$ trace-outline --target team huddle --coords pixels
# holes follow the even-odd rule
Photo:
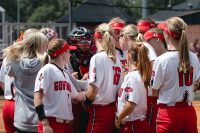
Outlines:
[[[111,19],[108,23],[103,23],[97,26],[93,35],[87,28],[81,27],[74,28],[68,35],[66,40],[57,37],[59,36],[52,28],[32,29],[28,29],[20,34],[18,38],[13,44],[3,50],[4,59],[2,63],[0,75],[0,84],[4,91],[5,100],[3,110],[3,118],[6,133],[96,133],[197,133],[197,116],[192,103],[196,91],[200,89],[200,65],[196,54],[189,50],[187,35],[187,25],[180,17],[173,17],[168,19],[164,22],[157,24],[151,19],[142,19],[138,21],[137,25],[131,24],[127,24],[119,17]]]

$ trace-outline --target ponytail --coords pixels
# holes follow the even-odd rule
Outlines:
[[[190,71],[190,67],[189,52],[187,36],[186,32],[187,26],[187,25],[181,18],[177,17],[173,17],[169,18],[166,22],[167,22],[167,26],[170,31],[170,33],[173,33],[172,39],[173,37],[175,42],[178,46],[179,54],[179,68],[178,68],[180,72],[182,72],[186,73]]]
[[[188,41],[186,35],[186,31],[184,30],[182,30],[181,39],[180,37],[179,46],[179,71],[182,72],[186,73],[190,71],[190,65],[189,54],[188,45]]]
[[[106,52],[109,58],[115,63],[116,63],[116,59],[117,61],[116,56],[115,45],[113,44],[112,37],[108,31],[106,31],[103,36],[102,41],[102,45]]]
[[[134,42],[130,47],[128,50],[128,54],[131,54],[131,60],[136,63],[135,64],[137,68],[138,69],[142,79],[144,82],[145,87],[148,88],[150,84],[151,71],[152,71],[151,67],[151,63],[148,57],[148,48],[146,48],[144,44],[142,43],[144,42]]]
[[[51,61],[51,59],[48,53],[46,52],[45,52],[42,59],[42,64],[43,66],[47,64]]]
[[[142,78],[144,82],[145,87],[148,88],[150,84],[150,79],[152,70],[151,65],[151,63],[148,57],[148,50],[143,43],[140,47],[139,51],[138,52],[138,59],[137,68],[138,68]]]

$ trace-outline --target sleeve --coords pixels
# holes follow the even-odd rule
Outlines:
[[[127,101],[134,102],[136,104],[140,103],[139,102],[140,97],[139,93],[141,93],[138,91],[142,89],[140,87],[139,89],[138,82],[135,78],[128,78],[127,81],[127,85],[124,90],[126,94],[125,96],[125,100]]]
[[[5,74],[11,77],[15,77],[16,73],[15,75],[15,68],[17,64],[17,62],[13,62],[9,64],[6,64],[5,66],[5,70],[6,68],[5,73]]]
[[[4,79],[5,75],[5,66],[6,68],[5,64],[6,66],[5,62],[6,64],[5,60],[5,58],[2,63],[1,69],[0,72],[0,81],[3,82],[4,82],[5,78]]]
[[[78,95],[78,93],[76,89],[72,83],[71,85],[71,98],[73,99],[77,97]]]
[[[93,56],[91,59],[90,63],[89,72],[89,85],[90,83],[92,84],[99,88],[99,87],[101,84],[103,80],[103,68],[102,68],[100,63],[101,61],[96,58],[98,56]],[[104,69],[106,69],[105,67]]]
[[[154,49],[150,44],[146,43],[145,44],[145,45],[148,49],[149,52],[148,55],[150,61],[154,61],[156,59],[157,55]]]
[[[45,70],[43,67],[38,73],[36,77],[35,84],[35,88],[34,92],[36,92],[40,90],[41,89],[42,89],[44,94],[46,94],[48,89],[50,88],[52,78],[51,80],[51,76],[48,70]]]
[[[160,88],[162,84],[162,72],[161,65],[158,60],[155,60],[154,64],[153,65],[151,77],[151,88],[156,89],[160,89]]]

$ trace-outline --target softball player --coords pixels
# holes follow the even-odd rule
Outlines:
[[[111,30],[108,24],[103,23],[98,26],[95,31],[95,35],[94,36],[98,52],[97,54],[96,54],[91,58],[89,72],[89,83],[90,83],[87,91],[85,97],[84,105],[89,106],[90,104],[89,110],[90,116],[87,128],[87,133],[92,133],[90,132],[99,133],[106,132],[111,133],[114,127],[114,123],[116,108],[116,98],[118,90],[121,84],[122,76],[122,71],[121,64],[118,58],[116,57],[115,52],[115,46],[113,41],[114,41],[111,35]]]
[[[116,17],[116,18],[111,19],[109,23],[110,27],[112,28],[113,34],[112,33],[114,40],[115,38],[116,57],[117,56],[122,64],[122,66],[126,66],[126,59],[127,51],[123,51],[120,46],[119,43],[119,41],[120,31],[124,28],[125,24],[124,20],[123,20],[120,18]]]
[[[115,122],[115,124],[117,128],[121,128],[121,133],[150,133],[150,128],[147,122],[145,121],[147,108],[147,89],[146,89],[149,85],[151,71],[149,68],[151,67],[151,63],[148,59],[148,50],[143,44],[138,42],[137,44],[131,45],[129,49],[128,50],[128,54],[127,59],[129,72],[128,73],[125,77],[121,87],[118,94],[118,103],[117,114]]]
[[[140,42],[144,41],[143,39],[143,35],[139,33],[139,32],[136,26],[132,24],[130,24],[126,26],[121,30],[120,34],[119,43],[120,41],[120,46],[124,52],[125,51],[129,49],[127,48],[133,44],[135,43],[133,42]],[[148,49],[149,51],[148,56],[150,60],[151,61],[155,60],[155,59],[157,56],[155,52],[155,51],[152,46],[147,43],[144,43],[144,44]]]
[[[157,104],[158,103],[157,128],[157,133],[167,133],[171,132],[176,133],[197,133],[197,118],[196,113],[193,106],[192,107],[192,102],[194,98],[194,90],[193,86],[195,81],[200,77],[200,66],[196,55],[188,50],[188,44],[186,31],[187,27],[186,23],[180,18],[176,17],[173,17],[166,20],[166,23],[163,28],[165,40],[166,40],[168,45],[169,51],[156,58],[153,66],[152,77],[151,81],[153,90],[153,94],[158,96]]]
[[[152,28],[145,32],[144,37],[145,41],[153,47],[156,52],[157,55],[159,56],[166,52],[167,52],[165,41],[162,30],[157,28]],[[152,133],[156,133],[156,120],[158,107],[157,106],[157,97],[153,96],[152,95],[152,89],[150,88],[148,88],[147,106],[147,118],[146,118],[150,125]]]
[[[156,27],[156,25],[155,21],[150,18],[143,18],[145,19],[140,19],[137,23],[137,25],[139,32],[143,34],[150,29]]]
[[[73,133],[72,128],[71,121],[73,120],[72,105],[71,99],[79,101],[83,100],[84,96],[84,92],[78,93],[72,83],[68,75],[64,70],[64,65],[69,62],[70,55],[69,50],[76,50],[76,47],[68,45],[64,40],[60,39],[55,39],[49,42],[49,47],[46,54],[44,56],[43,65],[44,65],[38,73],[35,83],[35,89],[34,100],[35,108],[39,118],[40,122],[38,126],[38,132],[41,133],[51,132],[58,133]],[[49,60],[49,56],[51,63],[47,64]]]

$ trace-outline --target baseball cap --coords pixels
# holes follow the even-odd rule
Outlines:
[[[68,50],[75,50],[78,48],[75,46],[71,46],[66,42],[64,42],[63,46],[51,54],[50,55],[51,58],[54,58],[67,51]]]
[[[122,30],[120,29],[124,28],[125,24],[122,22],[114,22],[112,23],[111,24],[112,28],[116,30]]]

